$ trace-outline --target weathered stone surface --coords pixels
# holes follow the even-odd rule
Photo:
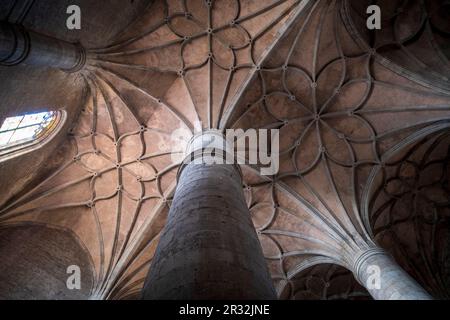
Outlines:
[[[388,254],[379,249],[365,251],[357,260],[355,268],[355,273],[361,284],[365,286],[374,299],[379,300],[431,300],[431,296],[422,288],[403,270],[394,261]]]
[[[143,299],[275,299],[275,293],[262,252],[243,194],[240,174],[234,165],[219,165],[189,164],[183,170],[181,174],[166,226],[163,232],[144,287]]]
[[[441,178],[438,185],[412,183],[425,189],[407,191],[405,196],[382,176],[406,178],[394,173],[397,159],[429,136],[449,130],[450,108],[448,46],[448,5],[442,0],[418,1],[377,1],[385,14],[381,31],[365,32],[366,9],[371,0],[303,1],[290,0],[220,1],[170,1],[156,0],[144,11],[146,1],[113,1],[99,13],[102,3],[80,0],[87,23],[80,31],[68,32],[65,28],[65,1],[36,1],[23,23],[27,29],[69,42],[80,41],[88,50],[88,62],[81,72],[69,75],[57,70],[27,66],[0,68],[0,118],[46,108],[68,110],[68,122],[52,143],[37,151],[0,164],[0,224],[23,223],[48,223],[68,228],[79,236],[94,259],[96,284],[91,298],[125,299],[138,297],[155,251],[176,184],[175,173],[180,164],[170,156],[184,147],[186,142],[198,129],[259,128],[279,128],[282,149],[280,173],[272,177],[261,177],[250,168],[243,167],[246,200],[274,283],[279,294],[302,281],[310,268],[333,264],[347,268],[346,278],[354,283],[355,261],[362,252],[380,246],[395,251],[394,259],[435,297],[445,297],[448,269],[448,208],[446,180]],[[0,2],[1,19],[13,8],[12,20],[25,13],[11,1]],[[387,182],[387,205],[372,207],[377,191]],[[427,207],[416,210],[389,205],[391,194],[397,203],[407,202]],[[440,175],[435,168],[430,172],[419,162],[417,166],[432,181]],[[388,291],[381,298],[403,298]],[[438,148],[446,151],[449,142],[444,141]],[[430,217],[436,208],[439,218]],[[404,216],[412,212],[420,218]],[[448,164],[448,157],[437,161]],[[112,14],[122,8],[120,16]],[[140,11],[140,19],[132,19]],[[394,292],[401,292],[403,283]]]

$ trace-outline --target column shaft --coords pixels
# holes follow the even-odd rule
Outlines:
[[[240,173],[234,165],[217,164],[211,165],[190,163],[184,168],[181,174],[166,226],[163,232],[144,287],[143,295],[144,299],[276,299],[276,294],[267,267],[265,259],[244,198]]]
[[[430,295],[412,278],[385,252],[380,249],[371,249],[360,255],[355,264],[355,275],[362,285],[367,289],[374,299],[379,300],[428,300],[432,299]]]
[[[86,55],[84,49],[79,45],[56,39],[40,34],[26,30],[20,26],[11,24],[4,22],[0,22],[0,65],[5,66],[13,66],[23,64],[46,67],[52,67],[62,69],[69,72],[77,71],[83,67],[86,61]]]

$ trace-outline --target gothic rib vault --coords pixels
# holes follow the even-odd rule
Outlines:
[[[192,0],[157,1],[113,43],[106,47],[87,50],[87,65],[79,73],[85,84],[81,114],[57,156],[64,159],[64,165],[34,188],[0,208],[0,227],[32,222],[57,226],[75,233],[93,260],[94,277],[90,298],[127,299],[139,296],[173,197],[180,160],[174,154],[182,155],[191,136],[200,129],[255,128],[280,128],[280,172],[275,176],[261,177],[255,167],[243,166],[245,196],[277,291],[281,298],[363,298],[369,296],[354,278],[358,257],[367,250],[381,246],[394,254],[395,260],[434,296],[448,297],[447,271],[441,265],[446,258],[439,255],[448,245],[448,128],[450,124],[450,69],[448,45],[448,20],[442,12],[442,1],[381,1],[384,28],[374,33],[365,33],[365,9],[371,1],[229,0],[202,1]]]

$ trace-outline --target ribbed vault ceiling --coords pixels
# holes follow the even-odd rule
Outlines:
[[[70,229],[79,237],[91,255],[95,268],[95,284],[91,294],[93,298],[132,298],[138,296],[158,241],[175,188],[179,157],[192,133],[203,128],[279,128],[281,135],[281,170],[275,177],[261,177],[255,167],[244,167],[245,194],[275,284],[281,297],[354,298],[367,296],[348,271],[358,253],[374,245],[376,240],[389,249],[394,245],[383,237],[383,227],[392,235],[396,211],[379,203],[398,198],[398,189],[389,187],[390,181],[404,181],[399,165],[414,163],[410,179],[419,180],[419,172],[431,166],[418,142],[432,133],[443,146],[435,150],[447,150],[448,138],[443,132],[450,125],[450,64],[448,58],[448,19],[441,13],[440,1],[381,1],[385,29],[367,34],[363,17],[370,1],[220,0],[210,1],[158,0],[110,46],[89,50],[89,65],[81,73],[85,81],[85,97],[80,117],[65,145],[58,154],[65,164],[35,188],[0,210],[0,224],[5,225],[33,221]],[[432,200],[441,209],[448,205],[448,171],[442,169],[435,184],[441,187],[441,198]],[[433,277],[434,261],[425,259],[409,272],[425,267],[429,277]],[[443,169],[448,163],[448,154],[440,152],[434,158]],[[399,250],[405,255],[396,255],[400,261],[412,259],[407,249]],[[417,238],[420,252],[425,252],[429,244]],[[324,292],[337,281],[342,291]],[[379,201],[380,187],[385,185],[388,191]],[[313,289],[315,278],[322,278],[320,288]],[[443,209],[438,214],[445,223],[447,211]],[[407,159],[417,153],[416,163]],[[406,247],[413,242],[405,238]]]

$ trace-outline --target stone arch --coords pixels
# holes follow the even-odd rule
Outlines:
[[[54,115],[54,119],[52,124],[47,128],[40,133],[37,137],[30,141],[28,141],[12,147],[7,147],[3,149],[0,149],[0,162],[4,162],[23,155],[39,150],[47,144],[53,141],[55,137],[59,134],[65,125],[67,120],[67,112],[64,110],[47,110],[48,112],[52,111]]]

